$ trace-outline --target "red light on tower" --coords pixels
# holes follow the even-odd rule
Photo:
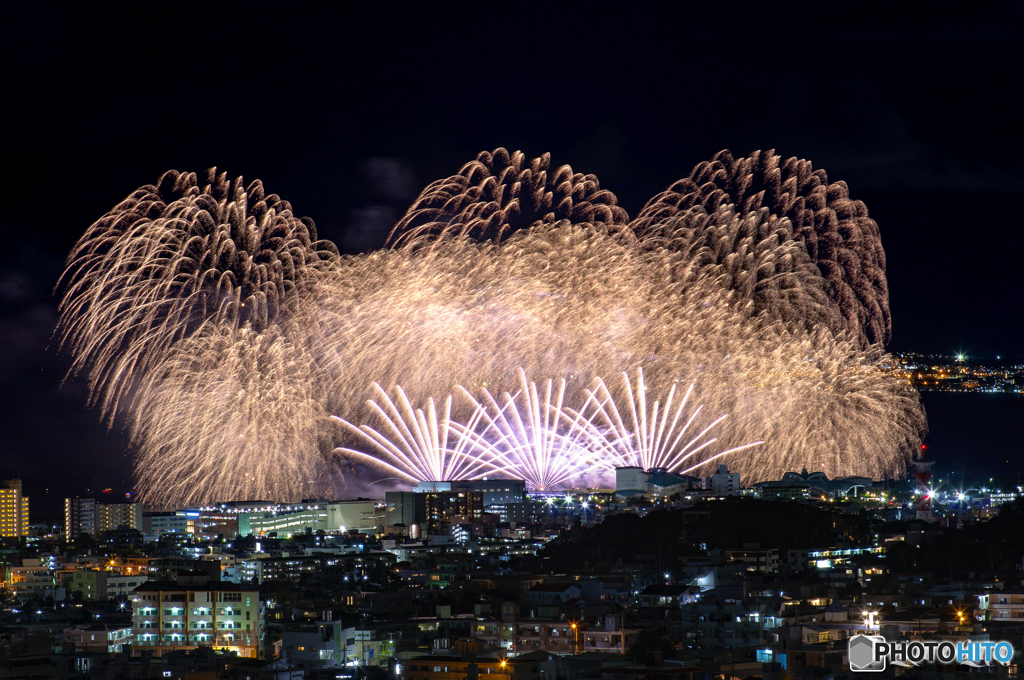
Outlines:
[[[916,509],[918,519],[925,519],[929,520],[932,518],[931,507],[930,482],[934,475],[930,470],[935,461],[924,461],[924,452],[927,448],[925,444],[921,444],[922,452],[920,460],[911,462],[911,466],[914,471],[912,475],[917,481],[917,498]]]

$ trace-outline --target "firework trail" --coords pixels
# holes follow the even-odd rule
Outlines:
[[[824,170],[814,169],[809,161],[795,158],[784,159],[770,151],[756,151],[746,158],[734,159],[729,151],[719,152],[709,161],[698,164],[687,178],[680,180],[650,201],[630,226],[639,236],[671,229],[673,221],[695,213],[713,215],[722,206],[731,205],[740,217],[762,209],[791,223],[792,237],[801,243],[827,283],[837,323],[829,327],[834,331],[846,330],[863,346],[887,342],[891,335],[884,253],[877,224],[870,218],[863,202],[850,199],[847,185],[843,182],[830,183]]]
[[[482,154],[459,174],[428,187],[391,234],[394,248],[343,258],[280,198],[210,171],[202,185],[194,174],[167,173],[156,186],[144,186],[91,227],[72,251],[62,282],[60,337],[108,418],[126,406],[137,449],[136,474],[145,499],[167,503],[258,496],[286,500],[311,496],[343,458],[404,479],[517,472],[538,488],[572,484],[584,468],[599,473],[636,457],[709,469],[710,456],[763,440],[730,456],[729,465],[748,481],[777,477],[788,469],[820,469],[831,476],[900,474],[926,428],[917,392],[885,369],[879,342],[888,332],[882,249],[863,208],[807,164],[760,153],[736,162],[721,154],[651,202],[633,223],[596,179],[561,168],[549,176],[547,155],[533,161],[499,150]],[[676,392],[675,385],[690,384],[705,408],[687,430]],[[714,449],[675,436],[705,429],[704,413],[729,414],[715,429]],[[603,375],[642,375],[643,386],[667,398],[651,407],[629,382],[594,382]]]
[[[259,332],[249,329],[220,328],[182,340],[173,350],[171,356],[143,378],[132,414],[132,437],[139,451],[135,464],[139,495],[155,505],[194,505],[225,499],[254,500],[315,498],[331,491],[324,485],[330,471],[318,448],[327,428],[327,416],[323,409],[323,395],[316,381],[307,379],[316,369],[309,357],[274,330]]]
[[[676,279],[685,283],[695,278],[710,277],[722,289],[731,291],[738,303],[745,304],[754,322],[779,323],[794,331],[811,331],[822,326],[844,331],[843,319],[829,297],[829,287],[801,242],[794,240],[790,221],[771,214],[765,208],[738,216],[733,205],[727,205],[710,214],[694,209],[645,229],[643,244],[647,249],[666,249],[682,255],[674,275]]]
[[[244,188],[241,177],[232,182],[211,168],[201,185],[195,173],[165,172],[156,186],[144,185],[89,228],[70,253],[61,284],[65,293],[60,306],[62,346],[70,349],[74,358],[73,373],[87,370],[92,398],[110,417],[138,379],[165,359],[179,341],[215,328],[248,326],[257,330],[266,328],[294,305],[313,281],[337,262],[337,249],[329,242],[317,240],[313,222],[293,217],[290,204],[274,194],[266,195],[259,180]]]
[[[631,233],[624,227],[629,219],[612,192],[601,189],[597,177],[574,172],[570,166],[564,164],[551,174],[549,153],[527,163],[523,154],[518,151],[510,155],[503,147],[492,152],[482,152],[455,175],[433,183],[426,188],[391,232],[387,244],[392,247],[423,246],[451,236],[465,236],[480,241],[501,242],[517,229],[564,220],[573,223],[602,223],[619,226],[618,231],[631,239]]]

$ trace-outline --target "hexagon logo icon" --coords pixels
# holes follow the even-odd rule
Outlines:
[[[884,637],[880,636],[856,635],[849,639],[848,656],[851,671],[866,672],[879,672],[886,669],[886,658],[874,659],[874,647],[876,643],[885,643]]]

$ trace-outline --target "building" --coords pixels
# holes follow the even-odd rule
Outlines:
[[[84,534],[91,536],[96,536],[96,501],[92,498],[75,498],[65,498],[65,536],[67,540],[73,540]]]
[[[449,653],[428,655],[410,658],[403,665],[402,680],[465,680],[473,670],[478,678],[494,678],[494,680],[542,680],[540,664],[536,658],[513,657],[506,659],[495,656],[478,655],[478,643],[474,640],[459,640],[455,642],[454,655]],[[447,652],[452,650],[437,650]]]
[[[260,650],[262,610],[258,589],[240,586],[234,583],[211,580],[206,574],[180,573],[175,581],[149,581],[132,591],[133,637],[132,656],[141,656],[147,649],[156,657],[175,650],[191,650],[203,645],[219,650],[234,651],[239,657],[256,658]]]
[[[679,475],[671,472],[666,468],[652,468],[646,471],[636,466],[629,466],[616,468],[616,480],[615,495],[625,498],[632,496],[649,495],[656,497],[666,497],[678,493],[684,493],[699,484],[699,480],[685,475]]]
[[[42,563],[39,558],[23,558],[20,566],[6,566],[5,580],[19,601],[34,599],[43,600],[48,594],[56,597],[57,587],[53,570],[50,565]]]
[[[72,597],[77,593],[83,601],[103,601],[107,599],[107,580],[110,573],[103,571],[81,569],[72,573],[69,589]]]
[[[209,540],[221,537],[229,539],[239,535],[239,529],[240,515],[217,507],[200,509],[198,515],[195,521],[195,536],[197,540]]]
[[[373,533],[377,530],[375,517],[378,501],[371,499],[359,499],[355,500],[344,500],[321,503],[321,507],[327,512],[327,533],[343,533],[354,530],[364,533]]]
[[[501,607],[501,618],[479,617],[471,624],[470,634],[482,647],[503,649],[516,654],[519,659],[538,653],[573,655],[588,652],[621,653],[634,643],[638,630],[623,630],[621,616],[607,614],[600,623],[579,621],[565,618],[554,610],[549,611],[556,616],[546,618],[532,617],[520,617],[519,606],[512,602],[504,602]]]
[[[97,503],[97,525],[96,529],[97,535],[123,527],[127,527],[143,531],[143,518],[142,507],[140,503],[127,502],[125,503]]]
[[[753,485],[760,490],[761,498],[796,499],[808,498],[810,486],[805,481],[789,478],[777,481],[767,481],[758,483]]]
[[[483,495],[483,506],[488,507],[523,502],[526,497],[526,481],[519,479],[484,479],[482,480],[425,481],[418,483],[413,489],[413,493],[422,493],[452,491],[480,491]]]
[[[386,527],[395,527],[399,526],[410,528],[410,535],[416,534],[411,529],[414,525],[418,526],[426,521],[426,493],[397,492],[387,491],[385,495],[385,507]]]
[[[395,653],[395,642],[393,633],[385,633],[385,629],[373,626],[361,626],[344,628],[340,620],[322,620],[318,622],[286,626],[282,636],[285,655],[291,664],[304,668],[331,666],[341,666],[357,664],[361,666],[385,666]]]
[[[63,641],[73,646],[76,653],[87,652],[102,653],[121,652],[124,645],[130,645],[132,641],[132,628],[128,626],[107,624],[103,625],[98,624],[86,626],[77,626],[63,630]]]
[[[457,491],[453,490],[448,492],[433,492],[425,494],[426,498],[426,522],[429,528],[441,528],[454,524],[467,524],[475,522],[483,513],[483,491]]]
[[[174,533],[195,533],[195,524],[198,513],[192,513],[191,518],[186,511],[172,511],[168,512],[144,512],[143,517],[143,531],[146,535],[159,537],[160,535]]]
[[[0,480],[0,537],[9,538],[15,538],[28,535],[29,517],[29,498],[22,495],[22,483],[20,479]]]
[[[438,489],[415,492],[385,492],[386,514],[386,523],[388,527],[406,527],[410,536],[418,538],[422,526],[428,529],[443,529],[452,525],[473,523],[480,519],[484,512],[483,491]],[[455,483],[429,482],[433,485],[446,485]]]
[[[627,497],[634,495],[642,495],[646,493],[647,489],[647,483],[652,475],[638,466],[630,466],[626,467],[617,467],[615,471],[616,477],[615,491],[616,495]]]
[[[740,488],[740,473],[728,473],[727,466],[723,464],[718,467],[718,472],[711,476],[711,489],[714,495],[720,496],[725,495],[733,495],[739,492]]]
[[[148,576],[140,574],[134,574],[118,575],[114,573],[110,573],[107,577],[106,582],[106,598],[121,601],[130,600],[134,590],[148,581]]]
[[[129,527],[140,531],[144,530],[142,504],[130,502],[120,503],[107,503],[99,502],[94,498],[85,498],[75,497],[65,499],[65,536],[70,540],[85,534],[96,537],[105,532],[116,530],[122,527]]]
[[[332,534],[355,530],[365,533],[375,533],[376,527],[374,516],[376,501],[369,499],[361,500],[331,501],[320,501],[283,512],[279,511],[244,513],[239,516],[238,530],[240,535],[264,536],[274,532],[280,537],[320,531]]]
[[[762,497],[799,498],[811,495],[825,495],[837,497],[856,496],[859,488],[861,492],[874,484],[870,478],[857,476],[846,477],[830,480],[825,473],[818,471],[809,473],[805,467],[801,472],[786,472],[781,480],[761,482],[754,485],[760,489]]]
[[[979,603],[986,606],[981,607],[988,618],[993,621],[1024,621],[1024,591],[1018,590],[1005,590],[988,594],[988,601]]]
[[[290,581],[297,583],[304,578],[322,580],[366,580],[372,570],[378,573],[382,569],[391,569],[396,561],[394,554],[384,551],[344,555],[324,553],[242,560],[240,571],[241,578],[262,584],[267,581]]]
[[[675,494],[683,494],[689,489],[693,478],[683,475],[678,475],[661,468],[650,470],[650,475],[647,481],[647,493],[657,497],[666,497]]]

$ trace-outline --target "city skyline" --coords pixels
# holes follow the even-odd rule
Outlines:
[[[807,159],[846,183],[879,224],[888,262],[893,329],[889,350],[1012,357],[1024,355],[1020,314],[1022,240],[1012,210],[1023,190],[1019,134],[1014,133],[1007,91],[1021,64],[1012,49],[1012,21],[995,9],[921,19],[911,13],[880,19],[862,15],[843,27],[798,15],[766,24],[779,37],[765,61],[753,64],[759,48],[732,44],[711,31],[724,16],[685,17],[710,31],[681,39],[669,30],[685,18],[667,16],[648,41],[606,46],[574,31],[569,17],[549,17],[556,34],[564,34],[570,53],[598,53],[591,68],[601,84],[575,83],[550,62],[539,36],[526,39],[524,68],[541,83],[556,75],[567,80],[565,93],[509,89],[487,81],[486,58],[459,54],[466,72],[463,96],[450,95],[451,83],[430,80],[453,53],[416,31],[417,16],[399,20],[385,33],[335,41],[330,31],[353,30],[308,16],[286,16],[279,32],[211,9],[208,24],[231,23],[229,31],[182,36],[183,19],[146,13],[114,18],[63,16],[44,23],[28,13],[25,36],[4,48],[30,56],[7,61],[17,105],[4,109],[5,126],[20,133],[2,143],[7,163],[0,226],[15,252],[3,270],[4,384],[4,475],[32,480],[31,497],[42,500],[39,483],[55,469],[70,471],[57,485],[80,479],[127,481],[128,445],[119,427],[108,433],[86,406],[82,383],[59,384],[68,362],[53,351],[56,300],[49,296],[71,243],[97,216],[140,184],[171,168],[196,172],[216,164],[233,175],[263,179],[348,253],[378,247],[423,184],[450,174],[481,148],[521,148],[528,156],[547,151],[612,188],[631,215],[693,164],[724,147],[741,156],[760,148]],[[208,63],[237,71],[254,59],[296,94],[267,109],[255,105],[264,78],[246,70],[240,90],[255,93],[234,115],[219,114],[216,104],[182,116],[181,93],[198,87]],[[253,37],[275,38],[304,31],[304,52],[264,59]],[[437,36],[488,35],[481,24],[427,17]],[[794,62],[806,69],[807,95],[772,90]],[[607,95],[608,103],[574,104],[573,88]],[[497,92],[509,102],[483,115],[468,115]],[[761,17],[738,25],[740,35],[753,35]],[[510,19],[510,28],[531,37],[528,22]],[[1008,430],[1003,445],[1012,446],[1017,432]],[[141,36],[156,33],[160,48]],[[807,34],[809,47],[794,41]]]

